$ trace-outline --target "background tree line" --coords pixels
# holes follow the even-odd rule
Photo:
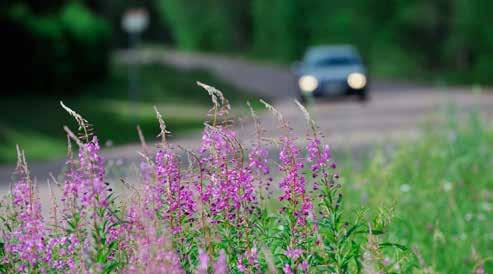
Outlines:
[[[17,94],[39,90],[46,94],[58,92],[65,93],[75,92],[77,88],[102,79],[106,76],[109,62],[108,54],[111,48],[111,30],[106,20],[97,16],[81,2],[60,0],[54,1],[14,1],[4,1],[0,6],[0,24],[2,28],[2,50],[0,56],[7,71],[7,75],[2,83],[2,91],[9,93],[13,92]]]
[[[284,62],[290,62],[300,58],[306,47],[317,44],[336,43],[348,43],[356,45],[362,52],[374,74],[388,77],[425,78],[443,78],[448,81],[483,83],[492,83],[493,43],[493,30],[489,25],[493,20],[489,14],[493,7],[493,2],[485,0],[350,0],[346,1],[314,0],[136,0],[79,1],[59,0],[40,1],[28,0],[10,0],[0,3],[0,23],[6,35],[5,41],[6,49],[0,54],[9,66],[10,74],[17,77],[8,77],[4,85],[13,90],[39,89],[68,91],[105,77],[107,73],[109,56],[111,48],[126,46],[126,37],[120,27],[121,14],[130,6],[146,6],[151,16],[151,26],[144,36],[148,40],[159,41],[183,50],[225,52]],[[23,81],[28,74],[30,81]]]
[[[339,1],[317,0],[248,0],[242,1],[214,0],[198,1],[164,0],[156,6],[164,21],[169,27],[174,44],[180,48],[193,50],[236,51],[252,53],[260,57],[282,61],[291,61],[299,58],[307,46],[329,43],[351,43],[358,47],[377,74],[389,76],[408,76],[414,78],[428,75],[449,75],[450,80],[485,83],[492,83],[493,47],[493,29],[489,26],[493,22],[490,13],[493,9],[493,2],[484,0],[413,0],[357,0]]]

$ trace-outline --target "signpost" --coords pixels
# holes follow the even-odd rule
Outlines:
[[[132,51],[136,49],[140,40],[140,36],[142,32],[146,29],[149,23],[149,16],[147,10],[143,8],[133,8],[128,10],[123,14],[121,24],[124,31],[128,33],[128,38],[129,56],[132,56]],[[129,99],[134,105],[138,100],[138,90],[139,88],[138,83],[139,79],[138,74],[138,60],[133,60],[136,62],[133,66],[130,60],[128,66],[128,91]],[[138,55],[133,54],[134,58]]]

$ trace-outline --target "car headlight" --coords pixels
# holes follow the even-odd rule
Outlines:
[[[367,83],[367,80],[365,75],[361,73],[356,72],[354,73],[350,73],[347,78],[347,82],[349,86],[350,87],[354,89],[361,89],[365,87]]]
[[[305,92],[313,92],[318,86],[318,82],[317,78],[311,75],[305,75],[301,77],[300,78],[298,83],[301,90]]]

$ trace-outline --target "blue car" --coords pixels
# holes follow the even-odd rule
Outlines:
[[[318,97],[340,95],[356,95],[363,100],[367,99],[368,91],[368,79],[367,70],[361,59],[360,55],[354,47],[347,45],[339,45],[335,46],[320,46],[309,48],[305,54],[302,61],[294,65],[293,69],[298,81],[298,87],[300,98],[303,102],[308,97]]]

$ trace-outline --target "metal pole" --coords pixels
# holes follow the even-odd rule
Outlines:
[[[132,119],[136,119],[137,106],[139,98],[139,64],[140,62],[137,50],[139,43],[140,34],[144,31],[148,24],[148,14],[146,10],[141,8],[134,8],[126,11],[122,18],[122,27],[128,34],[128,52],[129,56],[128,61],[128,91],[129,109],[129,113]]]
[[[128,96],[130,103],[130,114],[133,119],[136,119],[136,116],[133,114],[136,112],[137,108],[139,88],[139,60],[137,60],[137,50],[139,39],[139,33],[129,33],[129,52],[131,57],[128,66]]]

